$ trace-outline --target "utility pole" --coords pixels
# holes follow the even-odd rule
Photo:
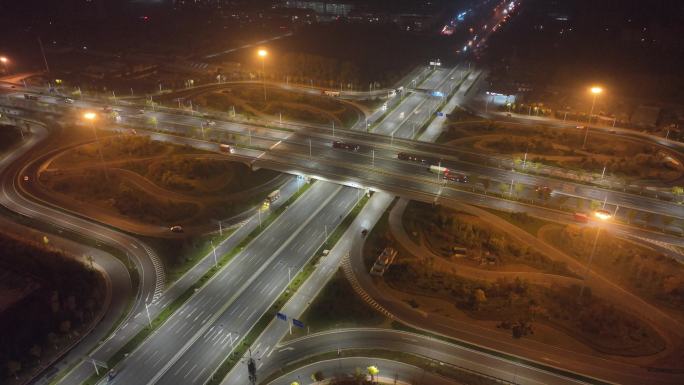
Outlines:
[[[38,36],[38,41],[43,59],[44,61],[46,72],[49,73],[50,71],[46,57],[43,46],[40,36]]]
[[[151,319],[149,311],[149,304],[146,302],[145,304],[146,312],[150,329],[152,328],[151,321]]]
[[[215,262],[215,267],[217,267],[218,266],[217,261],[216,249],[213,243],[213,240],[210,241],[212,247],[214,260]]]

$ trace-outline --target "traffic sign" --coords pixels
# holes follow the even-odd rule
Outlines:
[[[292,324],[295,326],[300,328],[304,328],[304,323],[301,321],[293,318],[292,320]]]

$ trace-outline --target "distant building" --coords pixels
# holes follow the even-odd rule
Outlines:
[[[304,9],[311,10],[320,15],[336,16],[347,17],[354,8],[353,4],[328,0],[309,1],[305,0],[284,0],[280,3],[280,7],[285,8]]]

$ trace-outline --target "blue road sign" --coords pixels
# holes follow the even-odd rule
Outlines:
[[[285,321],[287,320],[287,316],[285,314],[278,312],[277,311],[276,316],[277,318],[281,320]]]
[[[438,117],[440,117],[444,116],[444,113],[440,111],[438,111],[437,114]]]
[[[295,326],[300,328],[304,328],[304,323],[301,321],[293,318],[292,320],[292,324]]]

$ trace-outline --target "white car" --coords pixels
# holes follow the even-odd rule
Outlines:
[[[216,125],[215,121],[208,120],[207,122],[206,120],[206,124],[209,126],[214,126]]]

